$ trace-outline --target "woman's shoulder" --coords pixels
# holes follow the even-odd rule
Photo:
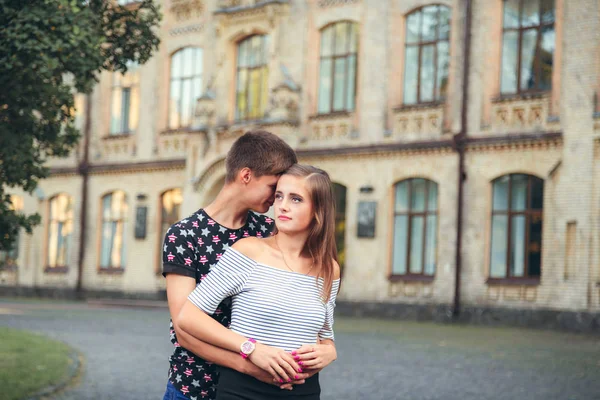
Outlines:
[[[332,260],[333,264],[333,280],[339,280],[341,275],[339,263],[335,260]]]
[[[239,240],[232,245],[231,248],[251,259],[256,259],[264,250],[266,245],[264,242],[265,239],[254,237],[247,237]]]

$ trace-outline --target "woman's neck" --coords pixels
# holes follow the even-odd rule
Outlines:
[[[304,256],[308,256],[304,252],[306,241],[308,237],[308,232],[302,232],[294,234],[287,234],[280,231],[274,238],[275,241],[280,250],[290,257],[294,259],[299,259]]]

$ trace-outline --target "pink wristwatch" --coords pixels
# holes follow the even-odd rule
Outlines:
[[[252,338],[249,338],[249,339],[241,344],[240,349],[240,354],[243,358],[247,358],[255,349],[256,340]]]

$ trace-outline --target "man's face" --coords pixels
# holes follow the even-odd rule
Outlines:
[[[266,213],[274,203],[274,195],[276,186],[280,176],[276,175],[266,175],[259,177],[253,176],[247,187],[247,197],[250,201],[249,207],[255,211],[261,213]]]

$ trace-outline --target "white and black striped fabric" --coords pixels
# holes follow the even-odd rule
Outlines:
[[[215,313],[219,304],[226,298],[232,296],[232,315],[230,329],[243,336],[256,339],[258,342],[290,351],[298,348],[305,344],[314,344],[319,339],[334,339],[333,326],[335,302],[340,282],[339,279],[333,282],[330,299],[326,304],[321,297],[322,279],[277,268],[259,263],[231,248],[224,253],[219,262],[188,297],[191,302],[209,315]]]

